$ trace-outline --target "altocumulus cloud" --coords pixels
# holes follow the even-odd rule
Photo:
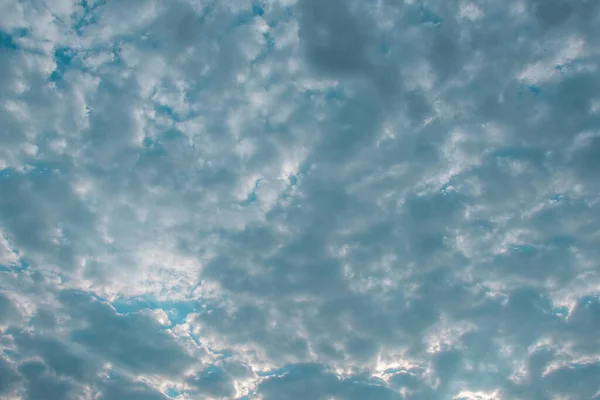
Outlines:
[[[0,0],[0,397],[4,399],[69,399],[410,400],[600,399],[600,2],[592,0],[224,0]]]

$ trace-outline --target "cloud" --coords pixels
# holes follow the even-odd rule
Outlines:
[[[363,398],[382,399],[402,399],[401,395],[390,390],[378,382],[371,382],[363,377],[340,378],[334,374],[323,370],[319,365],[297,365],[290,371],[281,376],[270,378],[261,383],[258,390],[260,395],[266,399],[280,398],[285,399],[294,399],[300,397],[308,397],[318,399],[323,399],[339,397],[347,399],[359,399]]]
[[[113,309],[106,305],[75,293],[66,293],[60,294],[60,299],[73,317],[77,317],[87,322],[83,327],[74,329],[70,333],[70,339],[109,361],[123,365],[127,370],[136,373],[175,375],[182,373],[193,360],[175,341],[168,333],[162,331],[160,325],[147,315],[139,314],[133,314],[122,316],[115,313]],[[144,340],[139,339],[144,336]]]
[[[54,1],[0,4],[0,395],[9,398],[206,399],[496,399],[600,398],[598,375],[599,215],[598,193],[600,100],[597,80],[600,8],[595,1],[390,1],[243,0],[202,1]]]
[[[15,387],[18,382],[19,377],[14,370],[11,364],[4,358],[0,358],[0,394],[6,395]]]
[[[110,377],[110,379],[104,382],[100,387],[99,398],[102,399],[115,399],[119,398],[137,400],[165,400],[169,398],[158,391],[154,390],[149,386],[139,382],[133,382],[117,377]]]

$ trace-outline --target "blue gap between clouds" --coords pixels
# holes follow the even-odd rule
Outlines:
[[[170,106],[162,104],[155,104],[154,109],[158,114],[162,114],[167,116],[169,117],[173,120],[177,122],[180,122],[180,118]]]
[[[564,196],[561,194],[556,194],[552,196],[551,195],[550,200],[554,203],[559,203],[563,200]]]
[[[421,22],[424,24],[430,23],[436,26],[440,25],[443,21],[443,18],[438,15],[431,10],[422,6],[421,11]]]
[[[164,148],[159,142],[152,139],[148,137],[147,137],[143,139],[142,143],[146,152],[149,154],[156,156],[162,156],[166,154],[166,150]]]
[[[64,47],[59,47],[54,50],[53,55],[56,64],[56,68],[50,75],[49,80],[54,83],[61,81],[63,76],[66,71],[72,64],[74,56],[74,53],[72,49]]]
[[[73,17],[73,23],[72,27],[74,31],[78,34],[82,34],[83,29],[87,26],[94,24],[97,20],[97,16],[92,12],[106,3],[106,0],[98,1],[91,6],[87,0],[80,0],[80,6],[83,11],[82,15]]]
[[[263,16],[264,14],[264,3],[261,1],[256,1],[256,0],[252,2],[252,15],[255,16]]]
[[[248,206],[256,202],[257,200],[256,190],[259,188],[260,184],[263,180],[262,178],[256,180],[253,190],[249,193],[246,199],[239,204],[243,206]]]
[[[279,376],[288,374],[293,371],[292,370],[292,366],[290,366],[286,365],[286,366],[279,368],[263,372],[257,372],[257,375],[262,378],[269,377]]]
[[[521,99],[525,96],[526,92],[530,92],[533,96],[537,97],[541,95],[542,90],[540,86],[535,84],[526,85],[521,83],[518,87],[518,98]]]
[[[180,392],[173,388],[170,388],[164,393],[171,398],[175,398],[181,395],[181,392]]]
[[[19,48],[18,44],[15,40],[15,36],[17,38],[22,38],[28,35],[28,29],[24,28],[18,28],[13,30],[13,33],[9,33],[0,29],[0,49],[18,50]]]
[[[14,40],[13,36],[4,31],[0,30],[0,49],[6,49],[15,50],[18,48],[17,44]]]
[[[39,161],[32,161],[25,164],[26,171],[18,171],[11,167],[5,168],[0,170],[0,179],[12,179],[16,176],[21,175],[26,175],[30,176],[34,174],[39,175],[48,175],[54,173],[59,173],[63,172],[64,168],[59,162]]]
[[[529,88],[530,92],[537,96],[538,95],[541,93],[541,90],[539,86],[535,85],[531,85],[527,88]]]
[[[530,245],[511,245],[510,247],[511,251],[516,253],[522,256],[526,256],[528,257],[536,255],[538,251],[534,246]]]
[[[27,172],[42,174],[48,174],[56,171],[61,172],[61,167],[60,163],[56,162],[46,161],[33,161],[26,164],[31,169]]]
[[[133,313],[148,309],[153,310],[161,309],[166,312],[171,322],[171,326],[178,325],[184,323],[187,315],[196,311],[201,304],[197,301],[184,301],[180,302],[174,301],[158,301],[148,297],[140,297],[138,298],[130,298],[126,299],[122,298],[116,300],[112,302],[112,305],[119,314],[126,314]]]
[[[264,6],[261,1],[255,1],[257,0],[253,1],[252,0],[251,9],[249,12],[243,12],[238,15],[234,20],[232,24],[234,28],[240,26],[244,25],[248,23],[255,17],[259,16],[259,17],[264,15]]]
[[[28,270],[30,266],[27,262],[21,259],[18,260],[18,265],[12,265],[14,266],[0,264],[0,272],[20,272]]]
[[[587,295],[589,296],[584,296],[577,299],[575,308],[586,307],[593,305],[598,306],[600,302],[600,295]],[[569,314],[569,309],[564,306],[562,307],[554,307],[552,310],[553,314],[562,318],[567,318]],[[597,308],[600,309],[600,307]]]
[[[436,13],[425,5],[423,1],[419,1],[418,4],[413,5],[408,7],[406,11],[406,20],[409,24],[420,25],[432,25],[437,27],[443,23],[443,18]]]
[[[538,149],[529,147],[505,147],[497,150],[492,153],[493,157],[512,159],[521,159],[525,160],[534,161],[541,159],[544,155],[543,152]]]
[[[248,194],[246,199],[239,203],[242,207],[247,207],[257,202],[258,198],[256,191],[260,186],[260,185],[263,180],[262,178],[256,181],[253,190]],[[298,176],[293,174],[288,177],[288,183],[290,187],[295,187],[298,183]],[[302,168],[300,172],[302,174]]]

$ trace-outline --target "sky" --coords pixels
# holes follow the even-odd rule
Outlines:
[[[0,398],[8,400],[306,400],[600,400],[600,1],[589,0],[0,0]]]

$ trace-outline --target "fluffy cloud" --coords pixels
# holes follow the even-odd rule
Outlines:
[[[598,78],[600,7],[594,0],[464,1],[318,1],[314,0],[134,1],[0,1],[0,396],[10,399],[409,399],[599,399],[600,255],[597,244],[600,236],[600,103]]]

